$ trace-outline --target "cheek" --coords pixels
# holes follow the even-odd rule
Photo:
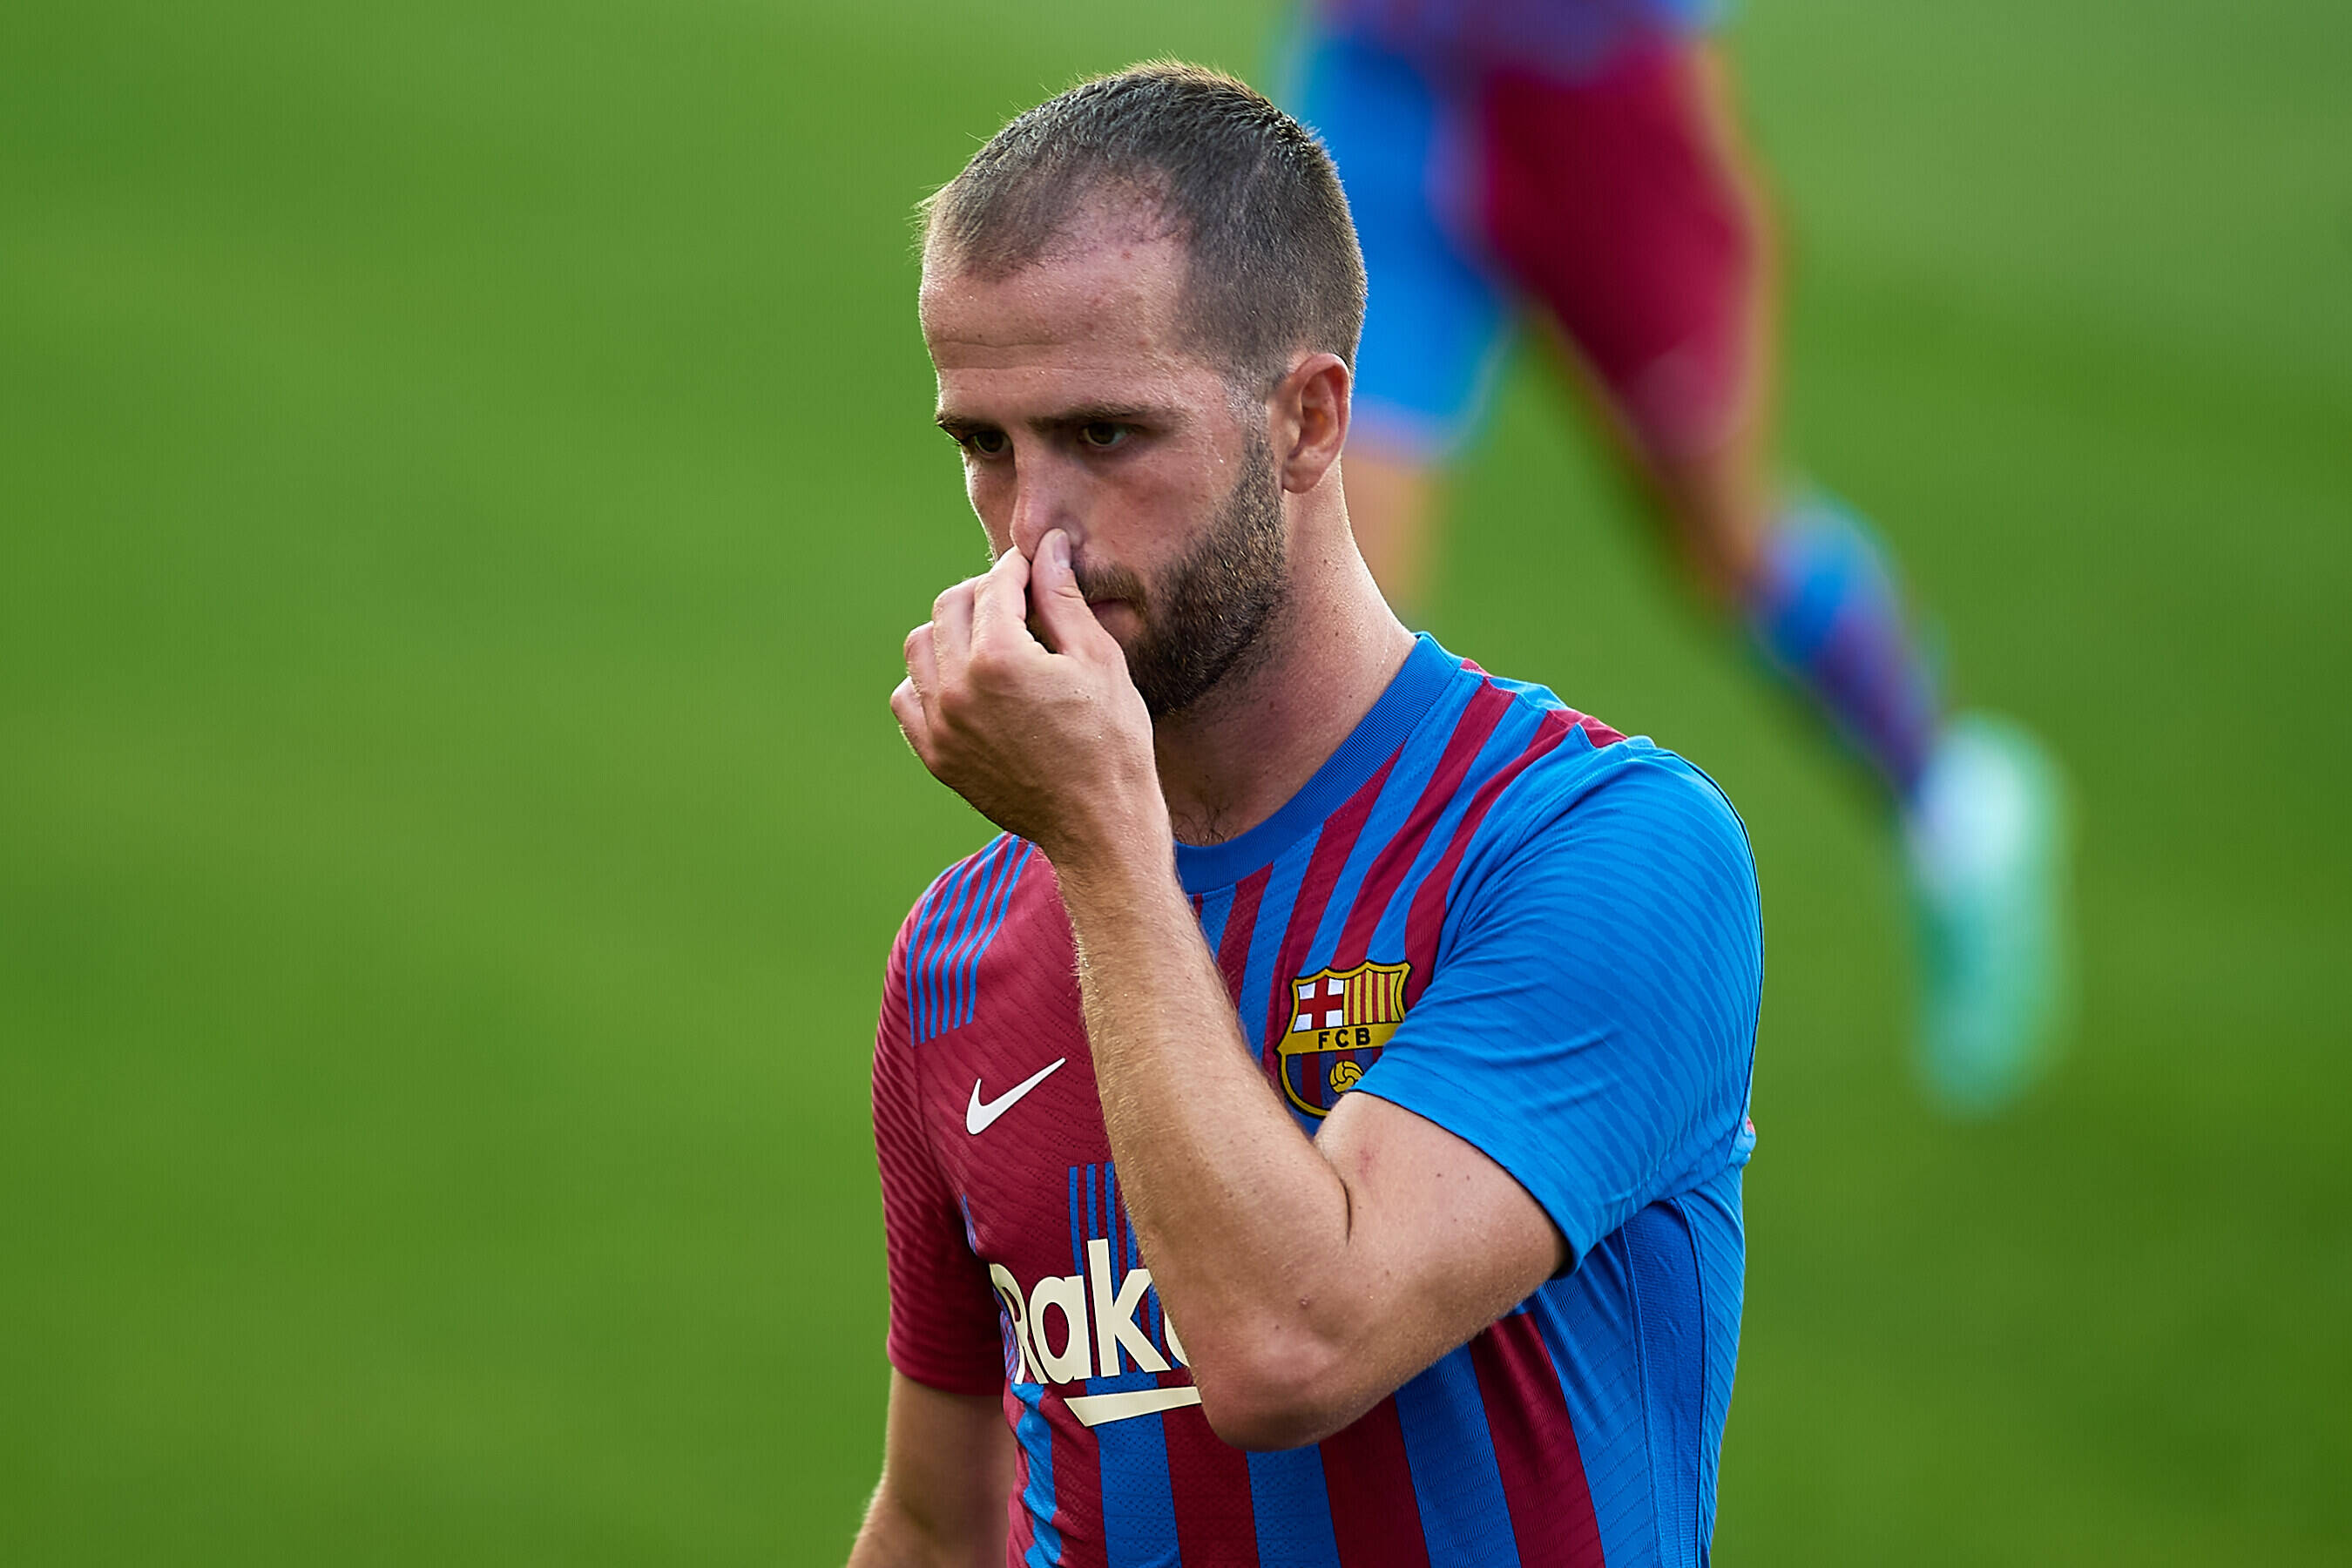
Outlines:
[[[1000,468],[994,466],[967,462],[964,466],[964,486],[968,500],[974,512],[986,525],[993,513],[1002,513],[1009,505],[1012,489]]]
[[[1011,546],[1016,490],[1005,467],[972,464],[966,467],[965,489],[973,512],[981,522],[989,548],[990,560],[998,560]]]
[[[1149,540],[1169,554],[1180,553],[1184,541],[1203,523],[1223,500],[1231,475],[1212,458],[1194,451],[1152,455],[1158,460],[1134,465],[1109,478],[1104,488],[1106,509],[1123,519],[1142,542]]]

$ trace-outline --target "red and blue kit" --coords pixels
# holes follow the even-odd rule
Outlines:
[[[1319,1446],[1244,1453],[1213,1434],[1122,1203],[1082,1025],[1071,932],[1049,862],[1029,843],[1003,836],[938,879],[908,917],[890,958],[873,1071],[891,1301],[887,1354],[902,1375],[949,1393],[1001,1397],[1020,1453],[1007,1561],[1035,1565],[1698,1564],[1706,1559],[1742,1300],[1741,1172],[1755,1141],[1747,1113],[1762,963],[1756,875],[1743,827],[1717,786],[1675,754],[1575,712],[1540,688],[1491,677],[1423,637],[1375,707],[1297,797],[1257,828],[1213,847],[1176,847],[1177,867],[1254,1050],[1301,1129],[1311,1137],[1342,1094],[1375,1094],[1481,1148],[1542,1205],[1568,1243],[1569,1266],[1509,1313]]]
[[[1699,51],[1717,8],[1712,0],[1323,0],[1311,5],[1290,68],[1286,104],[1326,142],[1343,180],[1371,284],[1357,367],[1353,429],[1380,448],[1425,460],[1454,456],[1481,421],[1496,371],[1523,305],[1550,316],[1643,448],[1670,458],[1717,449],[1750,415],[1761,372],[1751,324],[1764,277],[1762,235],[1706,84]]]

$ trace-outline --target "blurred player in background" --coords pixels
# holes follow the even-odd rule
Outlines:
[[[1873,766],[1897,809],[1924,945],[1920,1060],[1932,1092],[1958,1110],[1996,1110],[2025,1087],[2046,1053],[2060,999],[2058,900],[2064,845],[2056,771],[2028,734],[1992,716],[1949,714],[1875,536],[1854,511],[1822,493],[1782,488],[1772,447],[1776,289],[1769,216],[1732,110],[1725,58],[1706,36],[1709,0],[1318,0],[1297,58],[1291,105],[1335,154],[1360,235],[1371,286],[1344,478],[1356,539],[1387,595],[1410,618],[1424,590],[1438,480],[1478,425],[1515,316],[1523,309],[1556,328],[1599,422],[1652,502],[1690,577],[1712,604],[1742,622],[1772,667],[1805,693]]]

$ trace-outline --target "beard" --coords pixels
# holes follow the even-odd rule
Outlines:
[[[1125,651],[1131,678],[1154,720],[1185,712],[1223,684],[1252,670],[1265,654],[1272,625],[1287,595],[1288,583],[1280,490],[1269,440],[1258,431],[1244,457],[1239,475],[1208,530],[1148,589],[1137,574],[1122,566],[1076,570],[1077,582],[1089,600],[1121,599],[1134,606],[1142,629]]]

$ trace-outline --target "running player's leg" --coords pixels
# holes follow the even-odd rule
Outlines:
[[[1604,419],[1649,492],[1695,582],[1720,606],[1744,618],[1774,663],[1822,708],[1903,801],[1916,791],[1937,727],[1935,686],[1880,551],[1856,516],[1826,501],[1784,498],[1773,474],[1772,426],[1777,291],[1769,209],[1729,110],[1726,70],[1711,44],[1662,36],[1626,49],[1590,77],[1570,83],[1528,72],[1496,72],[1482,97],[1486,224],[1497,255],[1556,321],[1592,379]]]
[[[1855,513],[1821,496],[1784,496],[1773,481],[1770,436],[1776,297],[1767,206],[1729,109],[1726,69],[1711,46],[1662,34],[1575,80],[1504,68],[1489,75],[1480,96],[1484,226],[1495,253],[1523,287],[1545,303],[1589,374],[1605,418],[1650,491],[1698,584],[1746,624],[1773,666],[1808,694],[1874,765],[1903,813],[1928,968],[1921,1038],[1931,1084],[1953,1104],[1993,1106],[2028,1080],[2057,1003],[2056,877],[2063,859],[2054,771],[2021,730],[1980,718],[1951,724],[1881,546]]]
[[[1426,592],[1432,534],[1444,463],[1474,429],[1482,413],[1509,321],[1505,300],[1489,278],[1465,256],[1456,238],[1459,222],[1445,205],[1472,186],[1465,108],[1427,70],[1366,39],[1312,32],[1303,43],[1291,73],[1290,107],[1324,138],[1338,164],[1364,250],[1370,286],[1367,320],[1356,369],[1353,423],[1342,465],[1350,521],[1360,548],[1390,600],[1410,622]]]

